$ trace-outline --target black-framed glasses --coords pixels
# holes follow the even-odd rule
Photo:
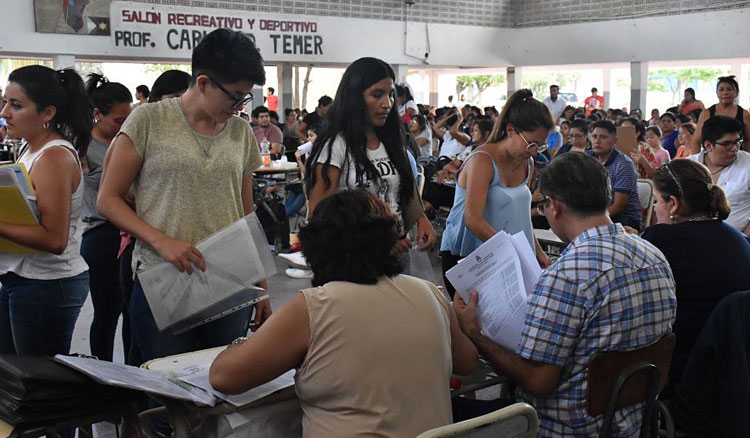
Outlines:
[[[540,216],[545,216],[545,208],[549,205],[550,199],[549,197],[545,196],[544,195],[544,200],[540,202],[536,205],[537,211]]]
[[[229,97],[232,102],[232,108],[238,108],[251,102],[254,98],[253,93],[247,93],[242,97],[238,98],[226,89],[217,81],[210,75],[206,74],[212,82],[216,86]]]
[[[547,150],[549,145],[545,144],[541,144],[541,145],[535,142],[530,142],[526,139],[525,138],[521,132],[518,132],[518,133],[524,141],[526,144],[526,151],[530,153],[541,153]],[[536,152],[532,151],[536,150]]]
[[[732,149],[732,147],[737,146],[738,150],[742,149],[744,144],[744,140],[740,139],[739,139],[735,141],[721,142],[717,142],[719,141],[712,142],[712,144],[721,146],[727,149]]]

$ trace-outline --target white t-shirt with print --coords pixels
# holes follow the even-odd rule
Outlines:
[[[343,137],[337,136],[332,145],[330,164],[340,169],[341,173],[339,180],[338,190],[354,189],[358,188],[363,189],[375,195],[382,200],[396,213],[397,217],[401,217],[401,210],[398,203],[400,186],[400,178],[398,172],[388,156],[385,146],[381,142],[376,150],[367,150],[367,157],[377,170],[381,178],[378,183],[364,178],[361,184],[357,184],[356,169],[353,159],[348,153]],[[325,147],[316,161],[324,164],[328,158],[328,151]]]

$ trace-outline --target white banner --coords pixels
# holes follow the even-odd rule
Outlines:
[[[323,30],[331,28],[331,18],[320,17],[310,20],[306,17],[245,11],[161,5],[124,1],[112,1],[110,10],[112,43],[119,54],[137,56],[168,58],[190,58],[193,48],[205,35],[218,28],[226,28],[243,32],[255,42],[262,55],[267,59],[320,61],[325,59],[326,50]]]

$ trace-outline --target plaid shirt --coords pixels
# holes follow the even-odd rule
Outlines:
[[[548,397],[536,398],[518,388],[517,397],[536,407],[540,420],[540,437],[597,437],[604,417],[589,417],[586,408],[587,384],[587,367],[592,355],[602,351],[627,351],[651,344],[670,332],[676,313],[675,287],[669,264],[663,254],[648,242],[635,235],[626,234],[620,223],[588,229],[580,234],[565,250],[555,264],[543,272],[531,296],[522,336],[516,350],[521,357],[561,368],[557,387]],[[614,417],[612,432],[615,437],[636,437],[640,431],[642,403],[619,410]]]

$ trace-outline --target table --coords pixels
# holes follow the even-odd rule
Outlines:
[[[258,178],[277,179],[276,175],[283,175],[282,179],[278,181],[282,184],[291,184],[299,181],[300,169],[296,165],[296,163],[290,163],[283,167],[271,167],[261,166],[253,172],[254,176]]]
[[[282,390],[240,407],[236,407],[228,403],[220,403],[213,407],[199,407],[191,403],[156,397],[164,406],[169,413],[174,430],[174,438],[187,438],[191,437],[214,438],[245,437],[260,436],[270,438],[301,438],[301,421],[302,413],[294,388],[290,387]],[[227,347],[222,346],[214,348],[156,359],[144,363],[142,367],[147,369],[171,372],[190,366],[205,364],[213,361],[218,354]]]
[[[533,229],[534,235],[547,254],[559,255],[561,251],[567,247],[567,244],[562,241],[552,230],[548,229]]]

